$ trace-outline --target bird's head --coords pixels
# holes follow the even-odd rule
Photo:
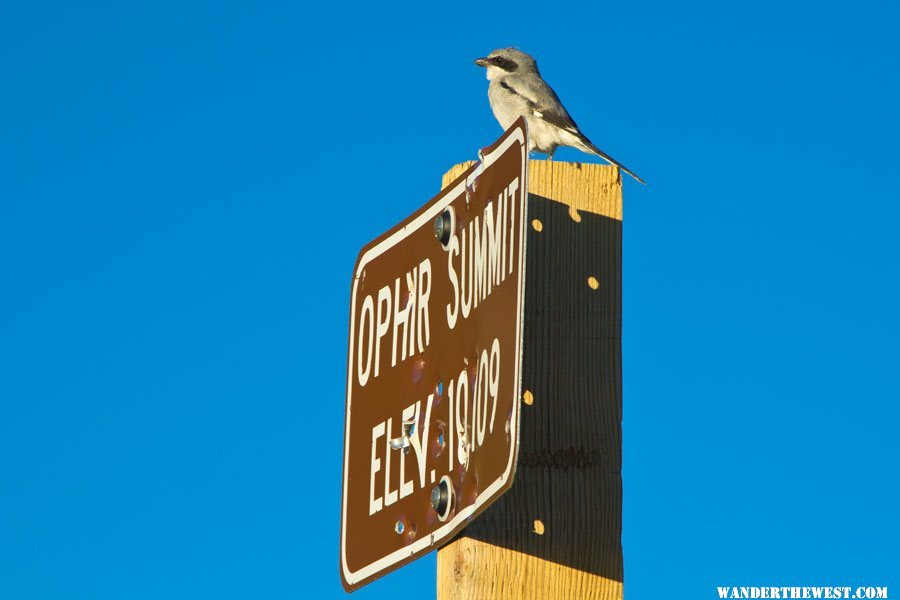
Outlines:
[[[487,79],[492,80],[513,73],[521,74],[528,73],[537,73],[537,64],[534,58],[526,53],[514,48],[505,48],[495,50],[485,57],[479,58],[474,61],[476,65],[487,68]]]

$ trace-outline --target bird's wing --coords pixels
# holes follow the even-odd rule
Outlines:
[[[580,131],[577,125],[567,112],[550,86],[539,77],[508,77],[500,81],[500,86],[509,93],[519,98],[536,117],[574,135],[588,151],[597,155],[620,168],[641,183],[646,183],[632,171],[597,147]]]
[[[523,77],[515,78],[509,77],[500,81],[500,85],[509,93],[521,98],[533,115],[549,123],[580,137],[581,135],[577,125],[565,109],[557,96],[550,86],[539,77]]]

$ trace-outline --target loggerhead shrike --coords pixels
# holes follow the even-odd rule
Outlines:
[[[486,57],[476,59],[474,64],[487,68],[487,78],[490,82],[488,93],[491,108],[496,118],[505,130],[519,117],[524,116],[527,122],[529,135],[528,150],[544,153],[551,159],[558,146],[572,146],[584,152],[594,154],[615,165],[643,184],[643,180],[633,172],[598,148],[581,132],[552,89],[540,76],[535,58],[515,48],[496,49]]]

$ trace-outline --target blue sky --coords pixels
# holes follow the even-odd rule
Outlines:
[[[0,19],[0,598],[262,598],[343,597],[337,566],[349,275],[358,249],[436,193],[442,172],[501,134],[488,109],[483,73],[470,62],[496,47],[514,44],[530,52],[587,135],[650,182],[645,188],[625,181],[624,270],[624,517],[625,587],[628,598],[713,597],[716,585],[878,585],[900,590],[898,311],[899,12],[896,3],[614,3],[427,6],[163,1],[124,3],[2,3]],[[353,594],[356,599],[395,596],[398,590],[434,590],[433,554]],[[567,148],[556,159],[585,159]]]

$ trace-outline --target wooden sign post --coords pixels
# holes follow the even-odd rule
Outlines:
[[[617,168],[611,166],[530,160],[529,165],[527,260],[523,346],[523,392],[518,468],[512,488],[461,533],[458,538],[438,551],[437,592],[438,599],[535,598],[622,598],[623,566],[621,542],[622,487],[621,478],[621,314],[622,184]],[[454,166],[444,177],[444,186],[468,167],[468,163]]]

